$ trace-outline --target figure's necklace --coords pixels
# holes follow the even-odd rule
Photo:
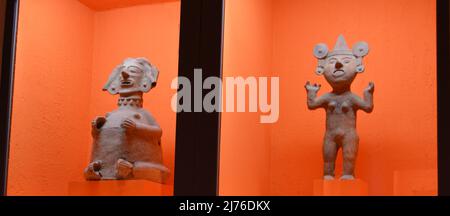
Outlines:
[[[142,108],[143,106],[143,100],[141,96],[131,96],[127,97],[120,97],[118,100],[118,106],[121,107],[129,107]]]

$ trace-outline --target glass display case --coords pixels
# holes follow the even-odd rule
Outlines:
[[[225,0],[223,77],[241,77],[248,80],[245,112],[222,112],[221,133],[219,195],[329,195],[347,187],[360,189],[347,191],[353,195],[437,195],[437,122],[436,35],[436,2],[427,0],[411,1],[332,0],[328,1],[294,0]],[[359,41],[367,41],[371,50],[364,60],[365,72],[356,76],[351,90],[362,97],[363,91],[372,80],[375,84],[374,109],[370,115],[358,110],[357,127],[360,141],[355,174],[360,183],[348,186],[338,180],[330,185],[321,181],[323,174],[322,143],[325,131],[325,114],[323,110],[309,111],[307,105],[307,93],[304,86],[307,81],[323,84],[319,96],[332,91],[323,76],[317,76],[315,72],[318,62],[312,52],[317,43],[326,43],[331,52],[340,33],[344,36],[350,48]],[[252,91],[263,85],[270,85],[271,76],[279,79],[278,91],[267,91],[267,101],[272,100],[272,116],[276,117],[273,123],[261,124],[260,117],[271,113],[259,108],[251,110]],[[336,178],[341,176],[343,163],[341,150],[339,151],[336,166]],[[328,192],[324,191],[326,187],[331,187]],[[254,77],[256,82],[250,82]],[[267,76],[267,80],[260,79]]]
[[[167,87],[178,74],[178,59],[180,12],[180,1],[175,0],[159,1],[105,1],[77,0],[21,0],[19,4],[15,72],[11,124],[10,146],[7,195],[100,195],[117,194],[130,195],[173,195],[176,113],[170,109],[170,99],[177,91]],[[96,116],[103,116],[117,108],[118,95],[113,96],[102,90],[114,68],[129,57],[144,57],[159,70],[159,74],[156,87],[143,96],[143,107],[151,112],[163,131],[161,142],[163,164],[172,172],[165,185],[149,182],[84,182],[83,171],[89,163],[92,149],[91,122]]]

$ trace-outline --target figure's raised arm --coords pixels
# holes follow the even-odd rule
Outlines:
[[[321,85],[319,84],[310,84],[309,80],[305,86],[306,91],[307,89],[307,101],[308,109],[313,110],[319,108],[324,107],[324,106],[326,102],[326,97],[324,96],[317,98],[317,94],[320,89]]]
[[[354,97],[355,103],[358,109],[362,109],[364,111],[368,113],[370,113],[372,112],[374,107],[373,98],[374,91],[375,87],[373,82],[370,82],[368,86],[364,91],[364,98],[362,99],[359,97],[355,95]]]

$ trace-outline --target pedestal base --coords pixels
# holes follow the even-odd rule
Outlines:
[[[345,180],[347,181],[339,180],[314,180],[314,196],[368,196],[368,184],[360,179],[353,180]]]
[[[124,180],[122,181],[113,180],[109,181],[91,181],[71,182],[69,183],[68,192],[69,196],[163,196],[163,189],[164,185],[161,184],[143,180]]]

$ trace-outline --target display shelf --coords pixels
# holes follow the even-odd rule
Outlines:
[[[314,180],[314,196],[368,196],[368,183],[360,179],[353,180],[345,180],[347,181],[339,180]]]
[[[68,195],[71,196],[163,196],[163,189],[165,185],[144,180],[127,180],[125,181],[112,180],[108,181],[78,181],[70,182],[68,188]]]

